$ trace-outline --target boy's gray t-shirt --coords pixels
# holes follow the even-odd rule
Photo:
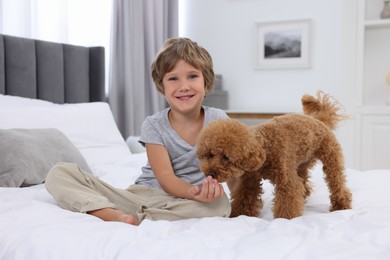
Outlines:
[[[159,144],[164,146],[167,150],[176,176],[192,184],[201,184],[205,176],[200,170],[199,165],[199,160],[196,154],[196,147],[192,146],[182,139],[171,126],[168,117],[169,107],[151,116],[148,116],[143,123],[141,131],[140,143],[145,144]],[[146,166],[142,167],[142,173],[134,183],[155,188],[161,188],[148,162]],[[221,109],[211,107],[203,106],[204,112],[204,121],[203,128],[211,122],[218,119],[224,119],[228,118],[227,114]]]

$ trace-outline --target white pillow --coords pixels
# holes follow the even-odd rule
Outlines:
[[[26,99],[26,103],[23,103],[23,98],[14,99],[22,104],[19,106],[3,103],[7,96],[2,96],[0,100],[0,129],[23,128],[56,128],[65,134],[79,150],[86,160],[91,169],[99,165],[115,163],[120,161],[131,155],[131,153],[125,141],[119,132],[108,104],[103,102],[82,103],[74,104],[55,104],[50,102]],[[41,104],[38,102],[45,102]]]
[[[9,107],[17,107],[36,106],[50,106],[54,104],[51,102],[42,100],[27,98],[15,96],[7,95],[0,94],[0,107],[6,106]]]

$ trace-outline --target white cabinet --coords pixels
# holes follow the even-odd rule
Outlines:
[[[360,129],[357,140],[358,144],[358,150],[356,154],[359,163],[358,167],[362,170],[380,168],[390,168],[390,106],[385,103],[390,93],[390,85],[387,84],[386,77],[390,70],[390,19],[381,19],[380,14],[384,4],[384,0],[359,0],[358,29],[358,49],[357,69],[358,83],[358,108],[357,127]]]
[[[361,168],[365,170],[375,168],[390,168],[390,115],[362,115],[362,136],[364,137],[362,140],[362,149]]]

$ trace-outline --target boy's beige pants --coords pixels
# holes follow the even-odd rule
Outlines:
[[[69,210],[83,213],[103,208],[115,208],[133,216],[138,216],[140,223],[143,219],[158,220],[174,220],[218,216],[229,217],[231,209],[230,204],[226,195],[211,203],[206,203],[198,202],[193,200],[176,198],[170,195],[162,190],[148,187],[143,185],[132,185],[126,189],[120,189],[112,186],[85,171],[80,169],[77,164],[69,163],[59,163],[50,170],[45,182],[47,189],[61,207]]]

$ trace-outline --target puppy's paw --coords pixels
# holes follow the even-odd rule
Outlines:
[[[232,217],[236,217],[242,215],[257,217],[260,215],[260,209],[256,207],[251,207],[244,205],[235,206],[234,202],[232,205],[232,210],[230,215],[231,219]]]
[[[345,190],[342,196],[336,197],[338,196],[331,196],[331,202],[330,211],[344,210],[351,209],[352,207],[352,195],[350,191],[346,190]]]

